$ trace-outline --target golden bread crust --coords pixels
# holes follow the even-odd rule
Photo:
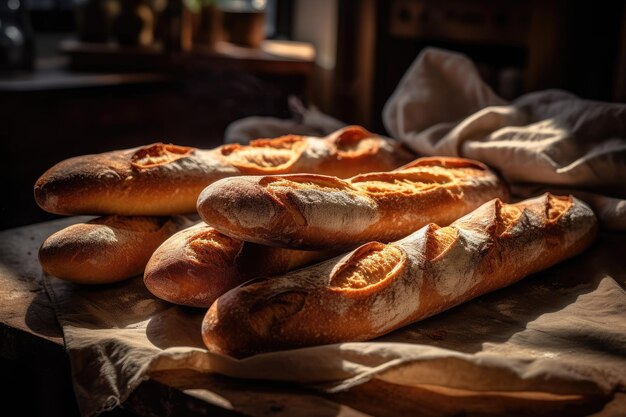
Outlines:
[[[137,148],[76,157],[65,160],[50,168],[39,178],[34,187],[35,200],[42,209],[55,214],[68,215],[80,214],[165,215],[194,213],[198,194],[208,185],[220,179],[237,175],[312,172],[348,177],[362,172],[391,170],[411,160],[415,157],[397,141],[376,136],[359,127],[349,126],[323,138],[293,136],[253,141],[249,146],[225,145],[212,150],[205,150],[169,144],[157,143]]]
[[[142,273],[153,251],[170,236],[190,224],[188,220],[182,217],[151,217],[103,216],[87,222],[72,225],[53,234],[45,240],[39,250],[38,257],[43,270],[49,274],[68,281],[84,284],[104,284],[116,282]]]
[[[496,198],[446,227],[430,224],[401,240],[388,244],[371,242],[346,255],[280,276],[236,288],[218,299],[211,307],[204,318],[202,331],[204,341],[209,350],[235,356],[245,356],[261,352],[322,344],[368,340],[513,283],[528,275],[549,267],[581,252],[594,241],[597,230],[597,220],[589,207],[576,198],[546,195],[514,204],[505,204]]]
[[[351,249],[359,244],[374,240],[389,242],[407,235],[430,222],[446,225],[493,198],[508,199],[507,187],[495,174],[479,162],[458,158],[422,158],[396,171],[363,174],[344,180],[334,177],[310,174],[236,177],[220,180],[203,190],[198,200],[197,212],[209,224],[227,235],[260,244],[301,249]]]
[[[212,227],[203,224],[199,224],[173,235],[158,248],[151,257],[145,269],[144,282],[150,292],[163,300],[182,305],[208,308],[217,298],[238,285],[252,278],[280,274],[334,256],[337,252],[321,251],[303,251],[269,247],[241,241],[222,234]]]

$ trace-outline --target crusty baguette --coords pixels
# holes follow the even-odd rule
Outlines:
[[[264,246],[231,238],[204,224],[200,224],[174,234],[157,249],[149,260],[144,273],[144,282],[149,291],[157,297],[176,304],[207,308],[222,294],[251,278],[285,273],[296,268],[337,255],[337,251],[302,251]]]
[[[170,236],[185,227],[191,226],[192,222],[183,216],[163,217],[145,217],[103,216],[84,223],[76,224],[58,231],[45,240],[39,250],[39,261],[44,271],[52,275],[65,280],[83,284],[103,284],[115,282],[141,274],[154,250]]]
[[[587,205],[571,197],[544,196],[509,205],[495,199],[444,228],[431,224],[397,242],[390,244],[371,242],[348,254],[281,276],[241,286],[220,297],[211,307],[204,318],[202,332],[204,341],[209,350],[235,356],[244,356],[260,352],[331,343],[372,339],[486,293],[509,285],[528,275],[546,268],[579,253],[591,244],[596,234],[597,224],[594,214]]]
[[[246,146],[231,144],[208,150],[158,143],[143,147],[75,157],[62,161],[51,168],[40,177],[34,187],[35,198],[40,207],[48,212],[65,215],[80,214],[167,215],[195,212],[197,197],[204,187],[221,178],[238,175],[309,172],[348,177],[364,172],[392,170],[412,160],[414,156],[397,141],[376,136],[360,127],[352,126],[337,131],[325,138],[304,137],[292,135],[274,139],[259,139]]]
[[[302,249],[318,249],[323,248],[352,249],[359,244],[374,240],[388,242],[404,237],[430,222],[446,225],[493,198],[507,199],[507,188],[483,163],[465,159],[464,158],[421,158],[396,171],[358,175],[347,180],[321,175],[288,175],[235,177],[221,180],[204,189],[198,200],[198,213],[205,222],[227,235],[246,241],[269,245]]]

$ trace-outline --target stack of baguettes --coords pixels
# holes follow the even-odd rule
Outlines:
[[[40,263],[45,271],[62,279],[85,284],[104,284],[122,280],[142,273],[150,256],[161,243],[173,234],[191,225],[192,221],[183,214],[195,214],[198,195],[208,185],[222,178],[239,175],[277,174],[315,172],[346,178],[363,172],[392,170],[412,160],[414,156],[396,141],[374,135],[359,126],[349,126],[322,138],[291,135],[278,138],[252,141],[249,146],[226,145],[210,150],[158,143],[138,148],[74,157],[58,163],[43,174],[34,185],[35,200],[41,208],[51,213],[65,215],[89,214],[101,216],[88,222],[71,226],[56,233],[44,242],[39,252]],[[314,260],[307,255],[300,262]]]
[[[187,223],[174,217],[114,217],[68,228],[50,237],[39,250],[42,267],[51,274],[79,282],[104,283],[130,275],[117,273],[122,259],[135,257],[136,269],[144,269],[145,286],[159,298],[182,305],[209,308],[201,330],[206,346],[213,351],[236,356],[310,345],[370,339],[509,284],[581,252],[592,243],[597,229],[594,213],[578,199],[549,195],[507,205],[507,187],[489,168],[478,162],[460,158],[421,158],[406,164],[413,157],[393,141],[377,137],[358,127],[348,127],[323,138],[288,137],[254,142],[251,146],[224,146],[210,152],[164,145],[76,158],[53,167],[38,182],[34,191],[41,206],[58,214],[113,213],[120,215],[163,215],[196,210],[204,222],[185,228]],[[146,219],[174,225],[159,233],[146,233]],[[122,222],[144,224],[127,234],[110,226]]]

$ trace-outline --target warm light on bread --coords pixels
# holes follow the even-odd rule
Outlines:
[[[363,246],[358,250],[354,252],[349,261],[331,275],[329,282],[330,288],[352,290],[369,288],[378,284],[390,278],[404,265],[405,255],[398,249],[390,245],[385,245],[374,241],[373,243]]]
[[[352,252],[309,267],[235,288],[216,300],[205,316],[202,329],[203,338],[208,350],[235,356],[245,356],[261,352],[332,343],[368,340],[377,337],[486,293],[514,283],[527,275],[540,271],[579,253],[592,243],[596,235],[597,221],[591,209],[584,203],[572,197],[547,195],[513,204],[506,204],[497,199],[488,202],[446,227],[430,224],[401,240],[386,244],[375,242],[368,243]]]
[[[205,150],[170,144],[157,143],[137,148],[76,157],[65,160],[52,167],[39,178],[34,187],[35,200],[42,209],[55,214],[70,215],[79,214],[168,215],[194,212],[198,195],[207,185],[226,177],[255,174],[278,174],[307,172],[331,175],[345,178],[364,172],[392,170],[412,160],[414,156],[397,141],[377,136],[358,126],[350,126],[334,132],[325,138],[297,136],[292,135],[274,139],[259,139],[248,145],[225,145],[212,150]]]
[[[176,233],[155,250],[145,269],[144,282],[149,291],[159,298],[176,304],[208,308],[220,296],[229,290],[251,278],[279,274],[334,256],[338,252],[324,251],[303,251],[263,246],[231,238],[204,224],[200,224],[193,227]]]
[[[362,243],[374,240],[386,242],[401,238],[430,222],[446,225],[489,200],[496,198],[507,199],[507,186],[482,163],[459,158],[422,158],[396,171],[363,174],[344,180],[329,176],[306,174],[236,177],[221,180],[207,187],[198,198],[198,212],[205,222],[232,237],[261,244],[302,249],[319,249],[323,248],[350,249]]]
[[[87,222],[72,225],[53,234],[45,240],[39,250],[39,260],[43,270],[49,274],[68,281],[85,284],[103,284],[115,282],[144,273],[144,269],[154,250],[170,236],[191,224],[186,218],[178,216],[172,217],[147,217],[105,216]]]

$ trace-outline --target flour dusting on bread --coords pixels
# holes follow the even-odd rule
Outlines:
[[[315,188],[299,189],[286,189],[279,186],[273,188],[289,194],[289,200],[295,204],[306,220],[307,225],[330,231],[345,229],[350,230],[353,234],[364,230],[378,220],[378,215],[376,203],[369,198],[353,193],[347,193],[340,191],[323,191]]]
[[[313,160],[320,160],[328,158],[331,154],[331,149],[328,144],[328,141],[325,139],[313,137],[307,137],[305,138],[307,145],[304,151],[307,157],[311,158]]]
[[[113,244],[118,241],[118,237],[116,233],[112,228],[105,226],[95,227],[88,230],[85,236],[87,241],[89,241],[100,244],[104,243],[109,244]]]
[[[430,273],[434,282],[436,291],[441,295],[445,297],[458,297],[468,291],[476,283],[472,280],[473,268],[481,255],[481,251],[485,249],[490,238],[491,237],[487,234],[465,229],[457,229],[452,241],[445,249],[445,257],[441,253],[436,259],[432,260]],[[431,237],[435,239],[441,239],[444,229],[440,229]]]

